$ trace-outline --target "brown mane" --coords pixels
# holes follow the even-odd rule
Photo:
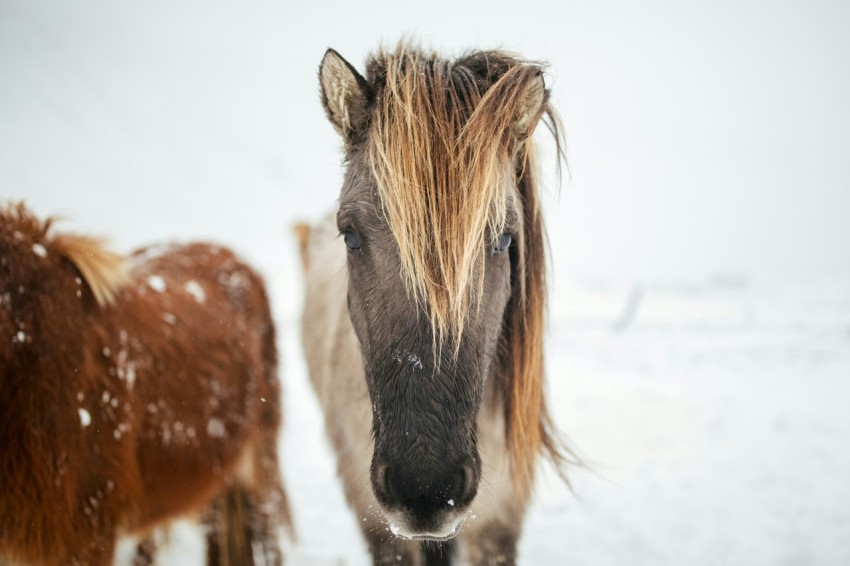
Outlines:
[[[505,323],[505,366],[509,375],[506,389],[508,433],[515,485],[527,492],[533,479],[536,459],[542,448],[561,469],[568,453],[555,438],[543,395],[543,367],[542,352],[545,298],[545,244],[533,164],[533,147],[526,139],[544,114],[561,156],[560,122],[548,104],[548,92],[543,86],[541,66],[500,51],[476,52],[450,62],[401,45],[392,53],[380,52],[369,61],[367,79],[379,85],[366,155],[376,179],[385,215],[399,247],[403,278],[410,293],[428,309],[435,337],[461,336],[467,314],[481,298],[484,252],[480,238],[485,233],[495,242],[505,228],[510,203],[520,210],[520,228],[512,258],[512,295]]]
[[[42,221],[29,212],[21,202],[0,207],[0,221],[17,230],[21,234],[26,233],[30,239],[41,244],[47,253],[55,253],[71,262],[79,272],[83,280],[89,288],[100,306],[112,304],[119,290],[129,279],[129,272],[123,257],[107,249],[104,240],[75,234],[59,234],[54,236],[51,229],[57,217],[50,217]]]

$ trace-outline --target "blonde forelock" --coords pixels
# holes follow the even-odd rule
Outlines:
[[[378,54],[384,82],[376,100],[366,157],[377,181],[383,212],[399,247],[402,276],[410,293],[427,309],[437,338],[450,335],[460,339],[468,312],[483,290],[484,234],[496,241],[505,228],[506,217],[516,182],[514,120],[522,109],[528,84],[541,73],[538,67],[496,51],[490,55],[508,69],[490,84],[466,66],[423,54],[402,45],[393,52]]]

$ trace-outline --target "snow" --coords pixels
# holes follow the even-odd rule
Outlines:
[[[157,275],[150,275],[147,279],[148,286],[158,293],[163,293],[166,289],[166,284],[164,280],[161,276]]]
[[[43,258],[47,258],[47,250],[43,245],[39,243],[32,244],[32,249],[33,253]]]
[[[208,435],[213,438],[224,438],[226,432],[225,426],[221,419],[215,418],[211,418],[207,424],[206,430]]]
[[[135,364],[129,362],[124,369],[124,379],[126,380],[128,388],[132,390],[134,386],[136,378]]]
[[[737,2],[685,9],[685,4],[611,8],[600,3],[532,3],[517,12],[453,4],[448,22],[441,3],[419,14],[381,7],[386,18],[357,19],[370,11],[360,5],[263,3],[249,10],[203,3],[32,2],[9,0],[0,9],[0,198],[25,199],[40,215],[61,214],[54,228],[110,237],[119,251],[156,241],[208,239],[233,247],[266,277],[279,338],[285,426],[280,444],[284,475],[300,539],[287,547],[287,564],[361,566],[369,564],[357,517],[347,508],[300,349],[298,316],[303,290],[298,253],[288,228],[295,219],[318,219],[335,205],[340,181],[340,141],[326,121],[317,97],[316,68],[325,47],[334,45],[357,66],[381,38],[388,44],[411,29],[434,47],[504,46],[551,62],[553,97],[566,122],[571,172],[560,199],[544,198],[553,258],[547,343],[548,393],[553,416],[587,465],[571,472],[572,493],[544,466],[523,530],[519,563],[588,565],[850,564],[850,410],[850,284],[848,266],[847,75],[833,72],[847,53],[847,3],[778,3],[741,11]],[[175,522],[158,555],[158,564],[204,564],[203,536],[198,524]],[[224,421],[213,417],[205,428],[212,438],[226,435]],[[132,541],[122,543],[118,564],[131,563]],[[154,291],[165,292],[165,281],[155,274],[144,282]],[[236,290],[248,280],[236,273],[220,282]],[[166,427],[160,431],[164,444],[178,438]],[[22,343],[30,338],[21,330],[10,337]],[[79,408],[81,426],[92,415]]]
[[[198,303],[203,304],[206,300],[206,294],[202,286],[195,280],[191,280],[186,282],[184,286],[185,289]]]
[[[560,427],[588,466],[572,471],[573,494],[544,466],[520,544],[521,564],[550,564],[553,558],[568,556],[572,564],[592,566],[600,564],[837,564],[850,562],[850,488],[844,478],[850,477],[850,413],[845,409],[850,393],[850,286],[839,283],[753,284],[732,291],[712,282],[667,281],[644,284],[640,304],[628,307],[634,283],[573,278],[554,282],[547,346],[550,405]],[[291,563],[363,566],[370,564],[353,515],[344,502],[318,409],[298,347],[296,310],[283,307],[301,291],[287,266],[268,271],[279,328],[286,425],[281,443],[284,477],[295,512],[300,542],[287,545]],[[203,542],[175,535],[188,563],[202,564]],[[208,435],[223,434],[223,423],[213,418],[206,427]],[[192,523],[179,523],[176,533],[196,532]],[[636,310],[624,326],[622,310]]]
[[[413,371],[423,369],[423,365],[419,356],[411,352],[403,351],[393,353],[392,358],[395,362],[400,363],[406,362]]]
[[[78,412],[82,428],[84,428],[89,426],[91,422],[91,418],[90,414],[87,410],[83,408],[78,408]]]

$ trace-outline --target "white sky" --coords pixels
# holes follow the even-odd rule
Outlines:
[[[287,3],[140,2],[119,7],[110,1],[60,2],[0,0],[0,197],[25,198],[42,213],[62,213],[79,229],[108,234],[124,248],[170,237],[207,237],[231,244],[256,257],[287,245],[286,225],[296,217],[315,218],[331,207],[339,189],[339,143],[319,108],[316,71],[325,48],[332,45],[358,67],[380,40],[391,43],[404,34],[450,53],[473,47],[503,47],[549,62],[554,100],[566,124],[571,177],[548,207],[557,272],[633,277],[701,276],[722,273],[785,277],[850,274],[850,2],[570,2],[335,2]]]

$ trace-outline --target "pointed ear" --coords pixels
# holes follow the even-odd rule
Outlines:
[[[332,49],[328,49],[323,58],[319,72],[322,102],[329,119],[335,128],[343,137],[347,146],[356,143],[365,135],[368,123],[368,110],[371,90],[367,82],[356,70],[353,66]]]
[[[548,100],[548,93],[545,87],[542,71],[531,77],[525,89],[522,100],[518,107],[513,126],[513,131],[518,143],[522,142],[531,135],[538,122],[546,109],[546,105]]]

